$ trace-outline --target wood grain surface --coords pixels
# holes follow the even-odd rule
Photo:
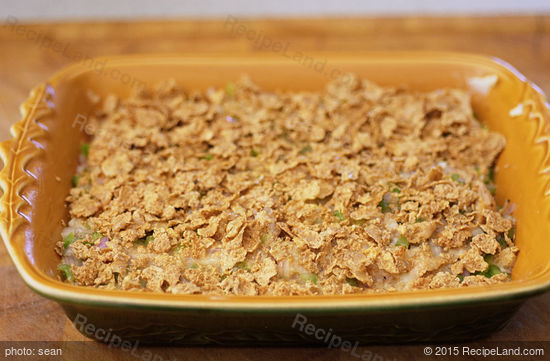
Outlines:
[[[534,15],[517,17],[408,18],[353,18],[254,20],[238,20],[246,28],[272,40],[289,44],[290,49],[304,53],[315,51],[412,50],[447,50],[486,54],[498,57],[512,64],[549,94],[550,90],[550,16]],[[190,52],[213,53],[231,52],[243,54],[262,51],[273,51],[231,30],[225,23],[236,19],[201,20],[34,24],[20,26],[16,18],[6,18],[0,29],[0,141],[10,138],[9,126],[19,118],[19,105],[27,96],[32,87],[77,58],[75,54],[87,57],[132,53],[173,52],[182,53]],[[3,245],[0,245],[0,340],[17,341],[44,340],[86,340],[75,329],[57,304],[35,294],[27,288],[17,273]],[[349,353],[321,348],[195,348],[153,348],[154,354],[167,360],[332,360],[358,359]],[[527,301],[508,325],[489,339],[478,341],[478,346],[490,341],[550,341],[550,292]],[[362,348],[387,360],[424,360],[422,349],[417,346],[400,346],[382,347],[366,346]],[[117,360],[140,359],[131,353],[93,343],[86,346],[86,352],[78,351],[80,360],[112,359]]]

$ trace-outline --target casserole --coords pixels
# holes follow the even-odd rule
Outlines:
[[[365,342],[458,341],[485,336],[500,328],[527,297],[545,291],[550,285],[550,250],[545,244],[550,225],[547,220],[550,203],[548,199],[548,106],[539,90],[509,65],[497,59],[473,55],[429,52],[423,53],[315,54],[311,64],[275,55],[259,55],[251,57],[169,56],[124,56],[97,60],[94,64],[104,64],[100,70],[81,63],[68,67],[34,89],[22,108],[22,119],[11,128],[14,138],[1,144],[1,153],[5,166],[0,175],[2,198],[1,232],[8,251],[25,282],[38,293],[59,302],[80,332],[107,342],[95,333],[90,334],[83,325],[92,324],[95,329],[110,329],[122,339],[150,343],[193,344],[270,344],[323,343],[300,329],[298,321],[303,320],[347,340]],[[101,290],[73,286],[57,280],[57,255],[52,251],[68,214],[64,204],[78,160],[79,147],[85,136],[85,119],[93,107],[88,89],[103,97],[112,92],[124,98],[135,84],[150,85],[160,79],[173,78],[185,89],[203,89],[211,85],[221,86],[245,72],[265,89],[306,90],[320,89],[332,77],[349,71],[383,85],[405,85],[414,90],[432,90],[449,86],[471,90],[473,110],[483,122],[506,137],[507,145],[496,166],[497,201],[510,200],[515,206],[514,216],[517,220],[516,243],[520,250],[510,282],[485,288],[431,290],[411,292],[333,296],[235,296],[171,295]]]

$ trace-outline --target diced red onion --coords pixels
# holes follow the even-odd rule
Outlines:
[[[100,249],[102,249],[106,248],[107,244],[107,243],[109,240],[110,239],[106,236],[104,236],[100,241],[98,245],[96,246]]]

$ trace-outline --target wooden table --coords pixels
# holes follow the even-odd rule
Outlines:
[[[425,49],[461,51],[493,55],[509,61],[550,95],[550,16],[521,16],[523,17],[405,18],[377,19],[373,18],[299,19],[242,21],[248,29],[263,33],[274,41],[288,42],[291,50],[305,52],[312,51],[407,50]],[[32,87],[72,61],[60,49],[33,38],[33,34],[49,41],[56,41],[87,56],[156,52],[247,53],[265,51],[243,36],[234,36],[224,24],[228,19],[208,20],[77,23],[39,24],[24,26],[17,31],[6,25],[0,27],[0,141],[10,138],[9,127],[19,116],[18,107]],[[28,289],[18,275],[2,244],[0,248],[0,340],[85,340],[77,332],[57,304],[35,294]],[[166,359],[217,360],[272,360],[289,359],[316,360],[355,359],[347,353],[319,348],[285,349],[247,349],[206,348],[172,349],[154,349]],[[490,340],[528,340],[550,341],[550,293],[529,300],[513,318],[506,328],[492,336]],[[416,347],[367,347],[388,359],[423,359],[422,352]],[[81,360],[95,360],[98,353],[108,353],[112,359],[132,359],[128,353],[95,345],[95,351],[82,355]],[[13,23],[16,19],[8,18]]]

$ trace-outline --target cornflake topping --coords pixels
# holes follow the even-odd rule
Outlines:
[[[347,76],[330,83],[318,93],[265,91],[247,78],[205,92],[183,91],[172,80],[122,99],[108,95],[89,120],[97,132],[81,149],[81,162],[68,198],[71,220],[56,249],[63,258],[59,269],[61,278],[78,285],[102,288],[187,294],[286,295],[344,294],[483,285],[507,281],[519,250],[514,246],[515,226],[508,203],[498,209],[494,199],[494,161],[506,144],[503,136],[485,128],[474,116],[467,93],[457,89],[440,89],[426,94],[399,88],[383,88],[360,78]]]

